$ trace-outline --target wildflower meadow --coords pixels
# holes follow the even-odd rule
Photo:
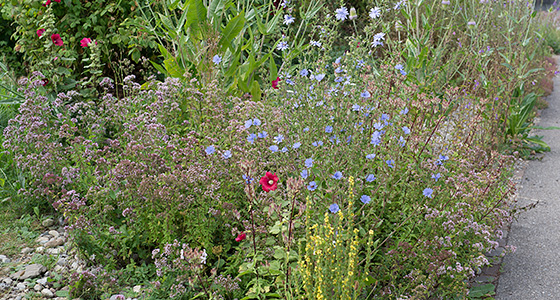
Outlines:
[[[550,92],[550,79],[557,72],[549,57],[560,50],[560,35],[554,7],[538,13],[533,2],[522,0],[362,0],[337,2],[298,0],[90,0],[1,0],[3,30],[10,34],[0,41],[1,65],[0,102],[1,153],[0,196],[4,237],[12,230],[9,224],[26,217],[39,229],[43,218],[60,219],[74,253],[86,262],[85,267],[67,272],[52,271],[49,276],[61,286],[66,286],[68,299],[108,299],[114,295],[130,297],[133,285],[143,285],[141,299],[469,299],[470,281],[489,261],[485,254],[496,248],[504,227],[516,216],[511,199],[515,189],[511,178],[515,161],[550,149],[540,137],[530,135],[534,115],[547,104],[541,97]]]

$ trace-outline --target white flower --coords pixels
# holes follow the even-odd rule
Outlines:
[[[287,50],[289,47],[288,43],[283,41],[281,42],[277,45],[277,49],[281,51]]]
[[[370,10],[369,14],[370,18],[375,19],[380,17],[381,13],[381,9],[379,7],[375,7],[371,9]]]
[[[349,19],[352,20],[356,19],[357,17],[357,13],[355,8],[353,6],[350,10],[350,14]]]
[[[311,40],[310,43],[311,46],[320,47],[321,47],[322,43],[318,41]]]
[[[342,21],[344,20],[348,17],[349,13],[347,9],[348,8],[342,7],[340,8],[335,10],[336,16],[335,14],[336,19]]]
[[[284,17],[284,19],[283,23],[286,25],[292,24],[295,20],[295,18],[291,16],[286,14]]]
[[[375,34],[373,38],[375,39],[373,40],[379,42],[385,39],[384,36],[385,38],[385,33],[381,32],[376,34]]]

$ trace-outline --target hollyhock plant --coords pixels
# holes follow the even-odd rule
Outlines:
[[[278,179],[277,175],[266,171],[266,175],[261,178],[259,182],[262,186],[263,190],[266,192],[272,191],[277,189],[277,185]]]
[[[236,242],[240,242],[244,240],[246,238],[246,234],[244,233],[242,233],[238,235],[235,239]]]
[[[273,81],[272,82],[272,87],[275,89],[279,89],[278,84],[280,80],[280,79],[278,76],[277,79]]]
[[[87,47],[89,46],[87,45],[93,41],[89,38],[83,38],[80,42],[81,47]]]
[[[38,37],[41,37],[42,35],[45,31],[45,29],[38,29],[37,32]]]
[[[59,34],[53,34],[52,36],[51,34],[51,39],[55,45],[59,46],[63,46],[63,42]]]

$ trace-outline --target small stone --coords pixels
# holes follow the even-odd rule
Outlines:
[[[26,289],[26,285],[25,284],[20,282],[20,283],[17,284],[16,287],[17,290],[24,290]]]
[[[64,269],[64,267],[59,265],[56,265],[53,270],[54,272],[61,273]]]
[[[8,257],[4,255],[0,255],[0,262],[3,263],[10,263],[11,261]]]
[[[50,227],[54,225],[54,221],[52,219],[48,218],[49,219],[45,219],[42,223],[43,227]]]
[[[46,267],[42,266],[44,265],[37,264],[33,264],[26,267],[25,272],[25,273],[18,279],[23,280],[30,278],[34,278],[39,276],[45,272],[46,272]]]
[[[39,284],[35,284],[36,285],[32,288],[36,291],[39,292],[42,290],[42,286]]]
[[[136,293],[140,293],[142,287],[141,285],[137,285],[133,287],[133,292]]]
[[[56,255],[60,254],[61,250],[62,249],[56,248],[50,248],[46,250],[46,252],[47,254]]]
[[[48,230],[48,234],[56,238],[60,236],[58,235],[60,235],[58,231],[54,230],[50,230],[49,232]]]
[[[54,293],[50,290],[45,288],[46,289],[41,290],[41,294],[46,297],[49,298],[50,298],[54,297]]]
[[[22,295],[18,295],[15,299],[16,300],[22,300],[23,296]]]
[[[66,258],[61,257],[61,258],[58,259],[57,264],[57,265],[61,266],[65,266],[68,265],[68,262]]]
[[[34,249],[27,247],[26,247],[22,249],[21,253],[24,254],[28,254],[33,252],[34,250]]]
[[[49,238],[45,236],[41,236],[37,238],[36,241],[37,243],[41,244],[41,245],[46,243],[49,242]]]
[[[118,294],[116,295],[112,295],[109,300],[125,300],[125,298],[122,294]]]
[[[56,247],[60,246],[64,244],[64,239],[62,238],[57,238],[52,240],[51,240],[46,243],[45,242],[45,247],[49,248]]]
[[[19,280],[21,276],[25,273],[25,270],[20,270],[16,272],[9,276],[13,279],[18,280]]]
[[[45,247],[41,246],[36,248],[36,252],[41,253],[45,252],[44,251]]]
[[[37,284],[38,283],[42,285],[46,285],[47,281],[48,281],[48,277],[44,277],[42,278],[37,280]]]
[[[5,278],[1,281],[4,283],[9,286],[13,283],[13,280],[10,278]]]

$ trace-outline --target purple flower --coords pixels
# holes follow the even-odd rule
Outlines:
[[[372,153],[373,154],[370,154],[366,155],[366,159],[374,159],[376,155]]]
[[[335,18],[338,20],[342,21],[346,19],[348,17],[349,13],[346,7],[342,7],[335,10]]]
[[[205,150],[206,154],[209,155],[213,154],[215,152],[215,148],[212,144],[211,146],[208,146]]]
[[[279,134],[281,135],[279,135],[275,137],[274,136],[274,141],[277,145],[278,144],[282,142],[284,138],[283,135]]]
[[[368,204],[371,200],[371,198],[370,197],[366,195],[362,195],[360,199],[361,202],[365,204]]]
[[[317,185],[315,181],[311,181],[307,187],[308,190],[310,191],[314,191],[317,187]]]
[[[372,95],[368,92],[370,91],[365,91],[363,92],[359,95],[363,98],[368,98]]]
[[[303,69],[300,71],[300,75],[306,77],[309,73],[307,69]]]
[[[307,178],[309,174],[308,175],[308,171],[307,169],[303,169],[300,174],[302,175],[300,176],[304,179],[305,179]]]
[[[269,147],[269,151],[270,149],[273,153],[278,151],[279,149],[277,145],[273,145]]]
[[[391,160],[386,160],[387,165],[391,168],[394,168],[394,160],[390,159]]]
[[[246,129],[250,128],[252,125],[253,121],[252,120],[248,120],[244,122],[246,123],[244,124]]]
[[[212,60],[215,65],[221,64],[219,63],[222,61],[222,57],[218,55],[215,55]]]
[[[248,184],[252,183],[252,182],[254,179],[246,175],[242,175],[243,179],[245,180],[246,184]]]
[[[332,176],[332,178],[339,180],[343,178],[343,176],[341,172],[340,171],[336,171]]]
[[[302,144],[299,142],[297,142],[293,144],[292,148],[294,149],[298,149]]]
[[[264,132],[258,133],[258,138],[266,138],[268,135],[266,131],[262,131]]]
[[[370,174],[366,176],[365,180],[368,182],[373,182],[376,178],[374,174]]]
[[[333,127],[329,125],[328,124],[325,128],[325,132],[328,133],[332,133],[333,129]]]
[[[325,74],[318,74],[314,76],[315,79],[320,82],[325,76]]]
[[[304,163],[307,168],[311,168],[313,165],[313,159],[311,158],[307,158],[309,159],[306,159]]]
[[[409,111],[408,108],[405,107],[404,109],[400,111],[401,116],[402,115],[406,115]]]
[[[249,136],[248,134],[247,140],[252,144],[255,140],[257,137],[257,135],[255,134],[250,134]]]
[[[433,190],[431,188],[427,188],[423,190],[423,195],[429,198],[432,198]]]
[[[340,210],[339,206],[335,203],[334,203],[329,206],[329,208],[330,212],[334,214],[338,213]]]
[[[433,179],[435,179],[436,183],[439,179],[440,177],[441,179],[441,174],[439,173],[435,174],[432,174],[431,177]]]
[[[316,147],[324,145],[323,144],[323,142],[321,141],[316,141],[311,144]]]
[[[261,125],[261,121],[259,119],[255,118],[254,120],[253,118],[253,124],[251,125],[259,126]]]
[[[402,129],[405,134],[409,134],[411,133],[410,129],[406,126],[403,126]]]
[[[227,151],[223,152],[222,156],[224,159],[228,159],[232,157],[232,154],[230,150],[225,150]]]
[[[310,130],[309,127],[305,127],[303,130],[304,132],[308,132]]]

